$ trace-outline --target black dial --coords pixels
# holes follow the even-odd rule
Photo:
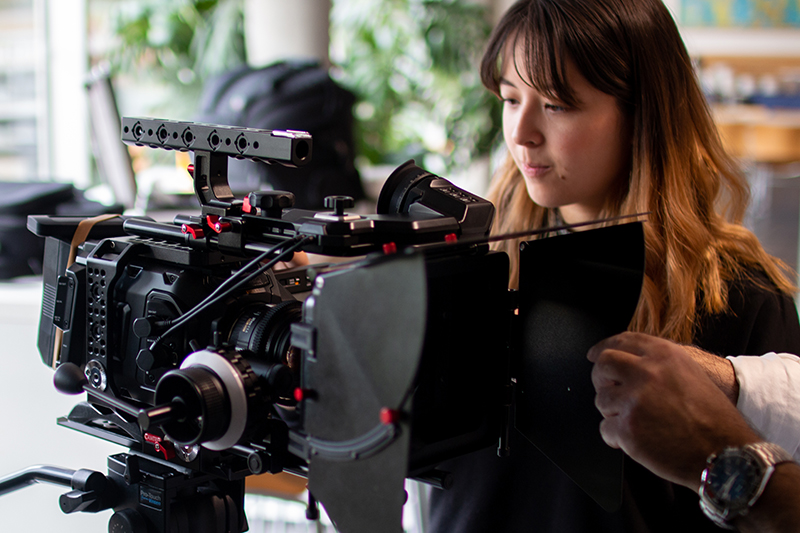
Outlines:
[[[719,455],[708,470],[704,480],[706,492],[710,499],[729,509],[736,509],[742,507],[746,507],[758,490],[763,476],[762,470],[755,457],[745,453],[731,453],[726,451]]]

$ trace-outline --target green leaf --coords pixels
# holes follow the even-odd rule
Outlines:
[[[477,60],[491,29],[483,6],[469,2],[447,0],[334,0],[331,16],[331,54],[336,78],[358,96],[357,110],[370,109],[369,117],[357,114],[359,151],[373,163],[393,163],[413,153],[417,158],[435,156],[448,172],[468,165],[472,158],[488,154],[499,129],[499,107],[494,97],[481,85],[477,71]]]

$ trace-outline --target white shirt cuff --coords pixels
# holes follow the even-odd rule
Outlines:
[[[791,354],[768,353],[762,356],[728,356],[734,367],[736,378],[740,386],[737,407],[740,412],[766,440],[777,444],[793,455],[796,460],[800,460],[800,358]]]

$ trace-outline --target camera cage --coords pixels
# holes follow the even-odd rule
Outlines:
[[[128,452],[109,457],[109,476],[72,475],[30,471],[24,474],[73,487],[61,500],[65,512],[116,509],[111,521],[137,531],[183,531],[187,501],[211,498],[211,509],[226,520],[225,531],[245,531],[244,478],[252,474],[286,471],[308,477],[310,518],[320,501],[340,531],[400,531],[404,478],[411,477],[446,489],[453,478],[435,467],[444,460],[497,444],[500,455],[508,454],[508,433],[518,430],[608,511],[621,505],[623,455],[602,443],[585,352],[596,341],[625,329],[637,304],[643,275],[644,249],[641,221],[578,232],[546,230],[556,235],[527,242],[520,251],[520,291],[508,291],[508,256],[488,250],[489,234],[494,213],[492,204],[407,161],[387,178],[374,215],[351,214],[352,198],[328,197],[324,213],[293,208],[292,193],[259,190],[237,200],[227,183],[227,157],[244,158],[297,167],[308,162],[312,153],[312,137],[305,132],[264,130],[143,118],[122,118],[124,143],[193,152],[191,168],[201,214],[176,216],[172,224],[135,216],[96,221],[42,216],[29,216],[28,229],[46,238],[43,304],[38,343],[44,364],[54,367],[58,390],[89,396],[58,424],[128,447]],[[270,266],[295,250],[353,259],[348,262],[279,271]],[[21,487],[18,476],[0,482],[0,494]]]

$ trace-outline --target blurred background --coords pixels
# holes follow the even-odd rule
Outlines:
[[[371,212],[381,185],[394,167],[409,159],[477,194],[485,194],[499,146],[499,105],[481,86],[476,65],[488,32],[512,0],[0,0],[0,279],[0,333],[7,350],[0,357],[10,382],[0,393],[3,402],[0,477],[38,462],[104,470],[105,456],[120,451],[114,446],[58,427],[55,423],[77,400],[56,394],[35,347],[41,287],[35,253],[15,249],[28,235],[24,227],[26,213],[76,211],[87,214],[111,211],[154,214],[194,207],[185,154],[158,150],[131,150],[118,139],[119,116],[142,116],[279,129],[308,129],[314,136],[319,166],[301,179],[247,163],[230,171],[233,189],[296,188],[301,207],[318,207],[325,193],[342,191],[357,198],[359,209]],[[726,144],[744,163],[754,196],[747,220],[770,252],[797,269],[800,215],[800,0],[664,0],[677,20]],[[40,486],[0,497],[1,531],[104,531],[109,514],[62,516],[56,503],[60,488]],[[252,531],[307,531],[300,502],[304,485],[290,482],[283,489],[254,489],[248,507]],[[417,488],[410,487],[405,524],[408,531],[424,530],[424,506],[416,503]]]
[[[269,122],[264,116],[247,116],[257,99],[271,96],[252,88],[224,86],[249,67],[248,75],[280,61],[290,61],[295,73],[314,61],[340,87],[354,96],[351,103],[354,162],[369,198],[394,166],[410,158],[433,173],[439,173],[480,194],[485,190],[492,169],[488,157],[498,144],[499,106],[481,87],[475,66],[489,30],[512,0],[173,0],[0,0],[0,179],[8,181],[54,181],[71,183],[101,202],[145,209],[151,193],[182,191],[189,179],[181,172],[171,179],[153,173],[152,166],[175,165],[175,154],[150,150],[131,153],[137,196],[123,190],[122,170],[115,168],[104,140],[92,142],[92,132],[101,133],[109,97],[102,92],[108,87],[119,115],[191,120],[207,118]],[[800,81],[800,9],[796,0],[665,0],[677,18],[728,145],[751,167],[758,178],[796,174],[798,133],[796,128]],[[275,81],[265,73],[252,84]]]

